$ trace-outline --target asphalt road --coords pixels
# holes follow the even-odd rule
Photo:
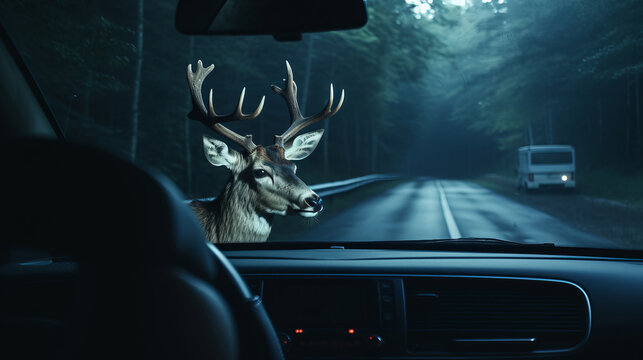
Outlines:
[[[525,243],[553,243],[560,246],[615,247],[614,243],[608,240],[579,230],[545,213],[497,194],[476,184],[462,181],[426,179],[418,179],[397,186],[375,197],[347,209],[317,226],[303,238],[313,241],[363,241],[436,239],[470,237],[494,238]]]

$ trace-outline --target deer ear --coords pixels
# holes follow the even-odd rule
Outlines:
[[[241,157],[240,153],[233,149],[229,149],[227,145],[223,142],[207,136],[203,134],[203,143],[205,155],[208,161],[215,166],[226,166],[229,170],[234,170],[240,162]]]
[[[306,133],[298,136],[293,140],[285,145],[285,155],[286,159],[291,160],[301,160],[307,157],[314,151],[320,140],[324,132],[324,129],[320,129],[315,131]]]

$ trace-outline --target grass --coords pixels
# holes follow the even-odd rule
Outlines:
[[[643,173],[614,168],[607,168],[589,172],[584,171],[578,172],[578,192],[587,195],[617,201],[632,206],[643,208]]]
[[[514,186],[513,179],[505,176],[489,174],[471,180],[471,181],[513,200],[539,210],[557,218],[581,230],[609,239],[626,248],[643,248],[643,208],[636,194],[643,183],[634,184],[637,190],[624,196],[607,189],[602,189],[598,185],[592,193],[587,187],[581,187],[574,193],[554,192],[539,192],[531,194],[519,193]],[[616,181],[628,182],[632,179],[625,180],[621,179]],[[605,196],[610,194],[615,194],[610,197]],[[605,201],[606,198],[613,201]]]
[[[643,172],[630,169],[624,166],[615,166],[592,171],[577,171],[577,185],[575,193],[600,199],[618,202],[628,206],[643,209]],[[501,172],[476,178],[473,181],[498,192],[513,192],[513,174]],[[494,178],[490,181],[490,176]]]

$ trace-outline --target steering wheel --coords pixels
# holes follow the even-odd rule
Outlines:
[[[218,265],[218,275],[214,285],[228,301],[233,311],[237,324],[240,343],[240,359],[246,360],[255,359],[284,360],[284,355],[278,337],[270,319],[264,308],[260,297],[252,294],[242,277],[226,257],[215,245],[208,243],[209,248]]]

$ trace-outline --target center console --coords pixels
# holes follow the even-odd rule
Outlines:
[[[287,358],[293,359],[346,358],[394,358],[402,356],[413,358],[465,358],[487,355],[533,357],[562,354],[575,350],[587,340],[592,322],[588,296],[577,284],[562,280],[484,276],[410,275],[345,275],[263,275],[245,277],[252,291],[260,296],[277,332]]]
[[[266,309],[272,320],[286,354],[290,356],[307,355],[350,355],[361,354],[382,355],[395,353],[403,344],[403,308],[400,302],[402,289],[400,281],[392,279],[354,278],[343,278],[339,281],[333,278],[276,278],[264,277],[260,279],[251,277],[246,280],[253,291],[262,297]]]

